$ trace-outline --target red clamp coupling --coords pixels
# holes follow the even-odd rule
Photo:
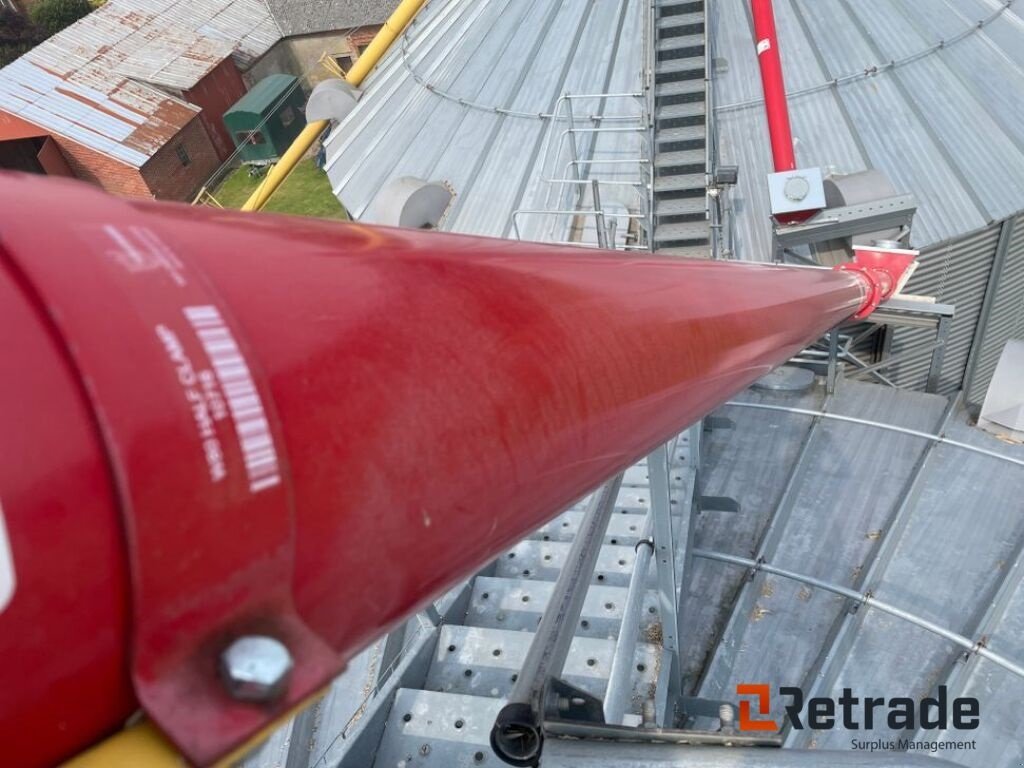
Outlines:
[[[869,246],[854,246],[854,261],[841,264],[834,268],[840,271],[851,272],[861,279],[866,289],[865,299],[852,319],[861,320],[867,317],[883,302],[898,294],[906,284],[918,265],[917,258],[919,250],[899,249]]]

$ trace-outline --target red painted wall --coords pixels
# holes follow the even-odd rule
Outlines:
[[[46,136],[48,132],[40,127],[6,111],[0,111],[0,141],[13,140]]]
[[[201,118],[220,160],[226,159],[234,149],[234,144],[222,120],[223,114],[246,93],[247,88],[233,60],[229,57],[219,64],[205,76],[191,89],[182,93],[184,99],[202,109]]]

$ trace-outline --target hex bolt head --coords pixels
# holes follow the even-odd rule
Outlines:
[[[220,673],[229,694],[234,698],[241,701],[265,703],[277,699],[285,692],[293,666],[293,660],[286,646],[276,639],[266,636],[243,636],[232,642],[222,653],[220,659]]]

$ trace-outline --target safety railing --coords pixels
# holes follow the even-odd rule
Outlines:
[[[652,148],[643,101],[645,93],[565,94],[557,101],[540,157],[541,181],[546,187],[541,206],[512,212],[512,226],[517,238],[523,239],[524,217],[544,217],[550,223],[542,226],[541,238],[547,242],[629,250],[648,250],[648,223],[651,213],[649,189],[652,185]],[[587,236],[591,229],[596,233],[592,239]],[[610,107],[619,113],[609,114]]]
[[[731,185],[719,183],[717,170],[721,162],[715,114],[717,98],[714,79],[715,55],[715,38],[712,26],[719,17],[712,7],[713,0],[707,0],[705,6],[704,44],[705,58],[705,154],[706,182],[708,191],[707,202],[707,212],[710,231],[711,259],[732,259],[734,254],[735,226],[731,197]]]
[[[646,232],[648,249],[653,252],[655,244],[654,239],[656,205],[655,200],[655,172],[654,159],[657,150],[656,137],[656,99],[657,33],[657,23],[658,13],[656,0],[648,0],[645,7],[644,42],[642,81],[644,85],[643,119],[648,144],[651,149],[651,161],[646,169],[646,195],[647,209]]]

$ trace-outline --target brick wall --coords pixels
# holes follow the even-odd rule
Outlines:
[[[56,134],[50,134],[73,176],[121,196],[191,201],[204,183],[210,178],[220,165],[220,160],[199,114],[170,140],[140,169],[90,149],[72,140]],[[187,156],[189,162],[184,164],[178,153],[179,146]]]
[[[76,178],[96,184],[106,190],[115,194],[132,197],[153,197],[139,170],[127,164],[92,150],[78,143],[57,135],[52,136],[67,161],[69,167]]]
[[[350,35],[351,42],[360,48],[364,48],[370,44],[382,27],[382,25],[371,25],[354,30]]]
[[[59,159],[53,153],[58,152],[66,163],[68,171],[76,178],[93,183],[113,193],[122,195],[151,197],[150,192],[138,170],[122,162],[113,159],[71,140],[52,133],[50,137],[55,147],[48,148],[55,165],[59,165]],[[7,112],[0,112],[0,119],[8,117],[7,123],[10,130],[12,122],[16,127],[27,123],[21,118],[14,117],[13,122]],[[40,133],[51,133],[42,129]]]
[[[220,160],[201,118],[198,114],[194,119],[160,149],[141,169],[141,177],[150,194],[158,199],[191,201],[202,186],[219,167]],[[178,152],[179,147],[188,155],[188,164],[184,164]]]
[[[183,93],[184,99],[202,109],[202,121],[221,160],[226,159],[234,149],[234,144],[222,120],[223,114],[246,93],[247,89],[242,77],[233,60],[229,57],[220,63],[197,83],[195,87]]]

